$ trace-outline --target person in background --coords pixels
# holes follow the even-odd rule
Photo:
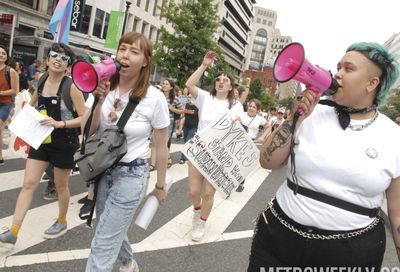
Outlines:
[[[167,143],[168,150],[170,150],[171,142],[175,127],[176,122],[175,115],[180,115],[182,111],[182,107],[180,103],[179,97],[175,94],[177,94],[177,89],[174,82],[173,81],[169,79],[165,79],[163,82],[162,89],[168,104],[170,116],[170,123],[168,129],[168,145]],[[168,163],[167,167],[170,168],[172,165],[172,160],[169,153],[168,159]]]
[[[280,267],[311,267],[315,269],[329,267],[336,270],[355,268],[361,271],[380,271],[386,244],[384,221],[379,215],[379,210],[386,195],[388,215],[395,245],[400,259],[400,127],[379,111],[378,107],[384,105],[389,92],[399,75],[398,65],[393,56],[380,44],[363,42],[350,45],[337,65],[337,71],[334,77],[340,88],[327,100],[320,100],[320,96],[307,89],[296,100],[290,117],[267,138],[260,151],[260,162],[262,167],[269,169],[279,169],[287,164],[287,180],[280,186],[275,196],[260,214],[253,239],[248,272],[273,269]],[[300,108],[303,112],[302,116],[297,113]]]
[[[11,67],[7,68],[9,57],[8,52],[6,48],[0,45],[0,166],[4,165],[3,150],[3,134],[7,120],[10,115],[11,111],[13,107],[13,97],[18,93],[19,89],[19,77],[17,72]]]
[[[41,62],[39,60],[35,59],[34,59],[32,63],[28,66],[28,80],[33,80],[34,75],[35,71],[39,70],[39,67],[41,67]]]
[[[167,148],[169,119],[168,104],[163,94],[149,83],[151,71],[152,49],[151,43],[143,34],[132,32],[126,32],[119,40],[116,56],[122,67],[119,72],[112,76],[110,81],[101,81],[92,95],[98,98],[98,102],[94,109],[89,135],[102,132],[109,126],[117,123],[130,99],[141,99],[124,128],[127,139],[127,152],[114,169],[109,169],[108,173],[102,175],[99,181],[96,199],[96,206],[97,224],[86,266],[86,272],[112,271],[114,263],[118,257],[123,262],[120,271],[140,271],[134,257],[131,246],[127,236],[127,232],[137,208],[145,196],[150,176],[148,160],[150,153],[150,138],[153,130],[156,148],[156,167],[157,171],[155,188],[151,192],[161,203],[166,199],[166,192],[165,183],[168,152]],[[82,125],[83,128],[90,115],[90,110],[86,111]],[[90,96],[85,104],[91,109],[94,98]]]
[[[22,61],[18,60],[16,62],[16,70],[19,76],[19,84],[20,88],[19,91],[21,91],[29,88],[28,83],[28,79],[23,70],[24,64]]]
[[[69,204],[70,195],[68,183],[70,172],[74,165],[73,155],[79,146],[78,133],[75,128],[80,127],[81,117],[85,109],[83,95],[72,83],[70,91],[71,99],[79,117],[74,118],[61,98],[62,83],[64,79],[66,67],[72,64],[74,55],[67,45],[60,43],[53,43],[50,49],[47,61],[49,68],[49,76],[39,88],[35,92],[30,102],[31,106],[36,106],[45,117],[40,123],[46,126],[52,126],[54,129],[48,138],[40,145],[38,149],[30,148],[25,168],[24,181],[17,200],[12,222],[11,228],[0,235],[0,244],[4,246],[11,247],[16,243],[20,228],[32,202],[33,196],[39,185],[42,176],[49,163],[53,164],[55,168],[54,172],[56,185],[59,197],[58,206],[58,219],[44,232],[44,236],[49,239],[56,238],[64,234],[67,230],[67,222],[66,218]]]
[[[267,129],[268,125],[266,119],[259,115],[259,113],[261,109],[261,102],[257,99],[251,99],[248,103],[248,110],[240,116],[240,122],[247,132],[248,136],[254,141],[255,141],[259,133],[260,128],[261,126],[263,130]],[[236,190],[236,192],[242,192],[244,189],[244,184],[245,180],[243,180],[239,185]]]
[[[241,86],[237,86],[234,91],[235,93],[235,99],[237,100],[243,105],[244,111],[247,111],[247,105],[246,100],[248,96],[249,92],[249,91],[248,87],[243,86],[239,85]]]
[[[183,129],[184,143],[185,143],[191,139],[195,134],[197,130],[199,120],[198,115],[198,108],[192,103],[191,99],[191,95],[189,93],[188,98],[188,102],[185,104],[184,109],[184,124]],[[181,152],[181,157],[179,163],[180,164],[184,164],[187,160],[186,156],[182,153]]]
[[[204,57],[202,63],[194,73],[187,79],[186,86],[193,99],[193,103],[199,110],[199,119],[198,132],[205,128],[218,116],[224,113],[229,112],[233,119],[237,119],[243,112],[243,107],[241,103],[234,99],[234,90],[235,84],[233,76],[226,72],[219,72],[215,78],[212,91],[208,92],[196,86],[203,74],[216,58],[216,53],[212,51],[208,51]],[[201,241],[205,232],[205,225],[213,207],[214,197],[216,190],[198,170],[189,162],[189,197],[193,206],[193,223],[192,241]]]
[[[188,104],[190,101],[187,88],[184,88],[181,95],[179,96],[180,102],[182,108],[185,108],[186,104]],[[177,138],[181,138],[182,136],[185,120],[185,114],[184,111],[181,115],[181,117],[177,131],[176,136],[177,134]]]

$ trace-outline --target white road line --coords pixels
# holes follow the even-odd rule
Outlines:
[[[135,252],[154,251],[154,250],[174,248],[197,244],[202,244],[220,241],[236,239],[247,238],[252,236],[252,230],[232,233],[223,233],[250,198],[257,190],[268,173],[263,169],[258,169],[250,175],[246,184],[246,190],[239,194],[234,193],[229,200],[224,200],[216,193],[214,209],[208,222],[206,235],[201,243],[194,243],[190,238],[192,208],[187,209],[167,223],[151,235],[140,242],[133,245]],[[0,267],[7,267],[27,265],[37,263],[42,263],[83,259],[87,258],[91,249],[84,249],[11,256],[12,255],[34,245],[44,241],[45,239],[41,237],[40,232],[45,230],[52,222],[47,213],[54,214],[54,218],[56,217],[57,203],[53,203],[30,210],[24,222],[19,239],[15,247],[12,251],[4,252],[0,252]],[[71,198],[71,203],[68,215],[68,219],[69,229],[82,224],[77,215],[80,206],[75,203],[84,194],[80,194]],[[177,180],[187,177],[186,165],[175,165],[167,171]],[[0,224],[10,223],[12,218],[8,217],[0,220]],[[153,177],[151,182],[155,182]]]

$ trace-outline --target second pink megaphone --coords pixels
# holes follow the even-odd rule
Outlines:
[[[306,85],[307,88],[319,94],[328,95],[333,95],[340,86],[336,80],[332,76],[330,72],[325,70],[317,65],[312,65],[305,57],[304,47],[299,43],[292,43],[283,48],[277,57],[273,67],[273,75],[276,81],[281,82],[286,82],[292,79],[296,80]]]
[[[90,93],[94,91],[97,87],[99,81],[108,79],[120,70],[121,64],[117,61],[110,58],[110,59],[103,60],[98,63],[94,64],[86,61],[81,60],[74,63],[71,69],[71,76],[74,83],[79,90],[86,93]]]

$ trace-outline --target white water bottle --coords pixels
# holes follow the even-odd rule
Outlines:
[[[142,208],[135,221],[135,224],[142,228],[142,229],[146,230],[153,218],[159,206],[159,203],[157,198],[153,195],[152,195],[150,196],[149,196]],[[166,175],[166,180],[165,184],[167,193],[172,184],[173,184],[174,180],[170,175]]]

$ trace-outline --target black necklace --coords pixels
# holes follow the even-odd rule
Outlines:
[[[350,122],[350,114],[359,113],[366,113],[377,110],[376,109],[376,105],[372,105],[372,106],[360,109],[353,108],[340,105],[333,101],[329,100],[320,100],[319,103],[323,105],[327,105],[335,108],[335,111],[338,117],[339,122],[343,130],[344,130],[349,126]]]

